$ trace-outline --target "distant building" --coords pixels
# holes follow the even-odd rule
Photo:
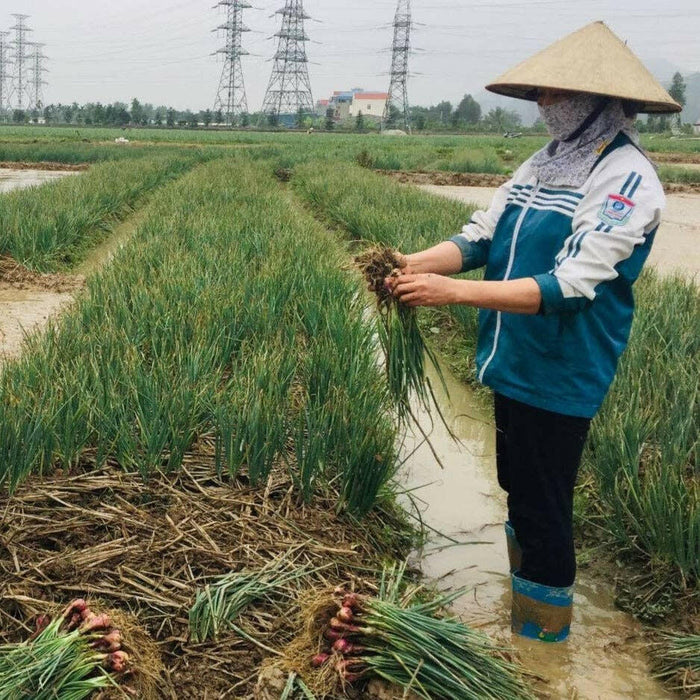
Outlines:
[[[325,100],[317,100],[316,107],[316,114],[319,116],[325,116],[327,112],[329,105],[329,100],[325,99]]]
[[[694,133],[700,135],[700,120],[699,120],[693,125]]]
[[[332,108],[334,121],[341,122],[357,117],[360,112],[370,119],[380,120],[383,115],[388,97],[388,93],[378,92],[368,92],[361,88],[355,88],[347,91],[335,91],[329,100],[319,100],[317,107],[319,114],[326,114],[328,108]]]
[[[356,88],[349,91],[335,91],[329,101],[329,106],[334,107],[334,119],[338,122],[345,121],[350,115],[350,110],[355,92],[361,92],[361,88]]]
[[[357,117],[360,112],[365,117],[377,119],[381,120],[385,110],[388,97],[388,93],[376,92],[362,92],[360,93],[355,93],[350,108],[350,117]]]

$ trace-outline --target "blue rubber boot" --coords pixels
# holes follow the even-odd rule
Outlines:
[[[571,624],[574,586],[560,588],[547,586],[520,578],[516,572],[512,576],[512,631],[522,636],[546,642],[562,642],[568,637]]]
[[[510,521],[506,521],[505,526],[508,553],[510,568],[510,574],[514,573],[520,569],[522,562],[522,550],[517,540],[514,528]]]

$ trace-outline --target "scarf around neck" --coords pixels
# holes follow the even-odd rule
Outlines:
[[[621,100],[610,100],[595,119],[579,134],[575,134],[600,103],[600,98],[586,93],[569,97],[553,105],[540,107],[541,115],[553,140],[532,157],[531,164],[538,178],[546,184],[557,187],[568,186],[578,188],[584,184],[602,153],[621,131],[628,135],[635,145],[639,145],[639,136],[634,125],[634,119],[626,117]],[[573,134],[575,138],[565,141]]]

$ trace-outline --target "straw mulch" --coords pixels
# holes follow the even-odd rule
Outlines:
[[[33,617],[79,596],[136,617],[143,630],[157,643],[163,667],[159,695],[165,698],[252,698],[262,662],[277,656],[294,637],[297,610],[291,609],[284,619],[261,606],[252,606],[240,624],[257,644],[231,633],[212,643],[196,645],[188,643],[187,614],[197,589],[209,579],[235,570],[258,569],[294,546],[299,566],[326,567],[303,583],[307,587],[327,588],[343,582],[371,579],[385,556],[404,556],[411,543],[407,529],[393,516],[379,512],[361,523],[337,514],[335,494],[320,495],[308,506],[300,502],[284,469],[276,470],[264,489],[251,489],[243,476],[233,483],[216,477],[212,444],[200,443],[179,475],[156,475],[145,484],[138,474],[126,474],[114,466],[29,480],[13,497],[0,498],[0,642],[24,640],[33,630]],[[152,671],[154,662],[136,654],[136,678],[140,664]],[[392,543],[377,533],[389,531],[397,533]]]

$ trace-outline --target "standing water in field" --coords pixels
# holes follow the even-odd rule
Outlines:
[[[427,578],[437,582],[440,589],[467,587],[474,590],[455,603],[453,609],[467,624],[480,627],[496,640],[512,642],[518,650],[526,667],[545,681],[536,685],[543,697],[585,700],[658,700],[675,697],[650,677],[639,623],[614,607],[612,587],[581,572],[577,580],[573,627],[569,641],[559,645],[546,644],[510,635],[510,582],[504,530],[506,507],[505,495],[498,487],[495,464],[495,430],[488,407],[467,387],[443,369],[451,401],[439,390],[440,382],[431,377],[443,415],[463,444],[456,444],[439,421],[433,423],[425,412],[416,410],[425,431],[432,432],[431,441],[446,468],[441,471],[427,445],[422,445],[412,454],[421,440],[409,435],[403,449],[409,457],[404,468],[403,480],[426,525],[443,534],[433,534],[422,552],[421,567]]]
[[[53,275],[43,277],[18,268],[8,271],[5,264],[0,263],[0,363],[5,359],[15,357],[20,354],[26,334],[42,329],[50,319],[65,309],[73,299],[73,291],[80,286],[80,281]],[[0,168],[0,194],[52,182],[69,175],[79,174],[72,171],[19,170]]]
[[[80,174],[78,172],[70,171],[51,171],[24,169],[20,170],[0,168],[0,193],[5,193],[17,189],[21,189],[29,187],[41,185],[48,182],[52,182],[67,176]]]

